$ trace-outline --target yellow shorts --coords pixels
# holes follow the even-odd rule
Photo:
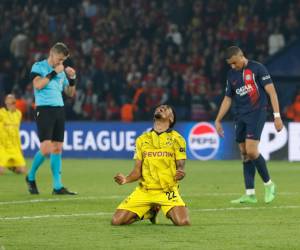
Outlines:
[[[1,150],[0,155],[0,167],[8,167],[6,168],[13,167],[23,167],[26,165],[25,160],[22,153],[21,154],[20,150],[13,151],[9,151]]]
[[[169,192],[165,192],[161,190],[146,190],[141,187],[137,187],[116,209],[122,209],[130,211],[136,214],[141,218],[148,212],[153,205],[160,205],[162,210],[165,215],[167,215],[168,211],[177,206],[186,206],[180,195],[177,188]]]

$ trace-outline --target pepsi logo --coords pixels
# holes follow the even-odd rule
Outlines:
[[[203,160],[208,160],[213,158],[217,152],[219,147],[219,137],[215,128],[210,123],[204,122],[200,122],[202,123],[198,123],[194,126],[192,128],[189,134],[188,142],[189,148],[192,154],[196,159]]]

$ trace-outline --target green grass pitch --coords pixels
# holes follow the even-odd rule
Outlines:
[[[242,167],[239,161],[188,161],[186,165],[187,176],[180,185],[181,194],[189,209],[192,225],[188,227],[176,227],[160,213],[158,225],[151,225],[149,221],[138,222],[129,226],[114,227],[110,225],[111,216],[117,206],[135,187],[135,183],[123,186],[119,186],[113,182],[113,176],[118,172],[128,173],[132,168],[133,160],[87,160],[65,159],[63,163],[63,181],[66,187],[79,192],[79,196],[51,196],[51,180],[49,160],[42,166],[38,174],[37,183],[41,194],[37,196],[28,195],[23,176],[19,176],[6,172],[5,176],[0,176],[0,250],[23,249],[138,249],[220,249],[224,250],[259,249],[263,250],[270,249],[284,250],[300,249],[300,168],[299,163],[278,162],[273,161],[268,164],[272,179],[277,183],[278,193],[274,202],[266,205],[263,201],[263,185],[258,175],[256,175],[256,189],[259,202],[254,205],[233,205],[228,202],[243,193]]]

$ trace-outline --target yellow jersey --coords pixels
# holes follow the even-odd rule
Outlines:
[[[2,147],[6,150],[12,150],[17,148],[20,149],[21,147],[21,143],[19,130],[22,118],[22,113],[18,110],[17,110],[13,112],[8,110],[4,108],[0,108],[0,143]]]
[[[176,161],[179,160],[186,159],[186,144],[185,140],[177,131],[169,129],[165,132],[159,134],[153,130],[144,133],[136,139],[136,148],[134,158],[142,161],[142,175],[140,185],[147,190],[160,190],[167,191],[177,187],[177,181],[175,181],[176,167]]]

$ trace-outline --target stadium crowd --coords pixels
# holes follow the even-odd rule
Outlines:
[[[234,43],[244,49],[248,58],[263,61],[269,56],[275,53],[287,44],[300,37],[299,32],[300,2],[291,0],[245,0],[241,1],[231,0],[226,1],[210,0],[205,1],[189,0],[66,0],[62,1],[56,0],[13,0],[0,2],[0,91],[2,98],[6,93],[14,92],[17,97],[18,106],[25,120],[31,120],[34,106],[33,89],[29,76],[30,69],[35,60],[47,57],[49,47],[57,41],[62,41],[68,45],[72,55],[67,64],[73,65],[78,73],[77,93],[75,99],[66,99],[67,118],[73,120],[81,119],[94,120],[120,120],[127,121],[148,119],[158,104],[167,102],[175,107],[179,119],[190,120],[208,120],[214,118],[223,93],[227,68],[225,64],[223,50]]]

